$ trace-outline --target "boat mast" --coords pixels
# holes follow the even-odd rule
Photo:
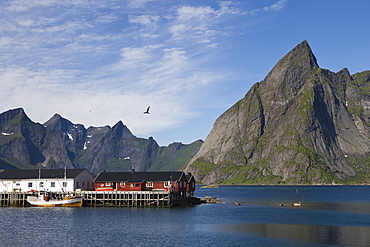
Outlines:
[[[300,198],[299,193],[297,188],[296,191],[298,197],[298,201],[300,204]]]

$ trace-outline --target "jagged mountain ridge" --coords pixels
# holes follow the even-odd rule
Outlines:
[[[112,127],[108,126],[86,128],[81,124],[75,124],[57,114],[43,124],[35,123],[30,120],[22,108],[18,108],[0,114],[0,169],[19,168],[36,168],[40,167],[51,168],[85,168],[96,174],[102,170],[111,171],[128,171],[134,168],[138,171],[162,171],[179,170],[195,155],[203,141],[196,141],[190,144],[174,143],[161,148],[153,138],[145,139],[134,136],[128,128],[120,121]]]
[[[216,121],[200,150],[187,165],[186,171],[193,173],[198,180],[206,184],[214,183],[237,184],[321,184],[344,183],[368,183],[370,176],[370,163],[368,157],[370,153],[370,70],[351,75],[346,68],[336,73],[320,68],[314,55],[307,41],[303,41],[278,62],[263,81],[255,84],[243,98],[220,116]]]

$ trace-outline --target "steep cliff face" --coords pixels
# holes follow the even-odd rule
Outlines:
[[[351,76],[346,68],[336,74],[320,68],[307,42],[303,41],[279,61],[262,82],[256,83],[243,98],[218,118],[200,150],[188,164],[186,171],[194,174],[198,180],[204,183],[226,183],[293,184],[365,183],[370,177],[367,158],[370,153],[369,124],[370,94],[368,88],[370,72],[364,72]]]
[[[111,171],[130,171],[133,167],[138,171],[157,170],[177,170],[184,166],[199,149],[201,145],[199,141],[186,145],[181,144],[179,148],[174,151],[174,156],[168,155],[165,150],[169,149],[173,152],[173,147],[159,147],[153,138],[145,139],[135,137],[125,125],[120,121],[112,127],[108,126],[100,127],[90,127],[86,129],[82,124],[75,124],[57,114],[42,125],[31,121],[22,109],[14,109],[0,114],[0,168],[35,168],[39,167],[54,168],[85,168],[96,174],[102,170]],[[191,150],[186,153],[182,150]]]

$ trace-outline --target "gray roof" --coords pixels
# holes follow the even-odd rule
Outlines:
[[[186,175],[182,172],[102,172],[98,174],[99,175],[95,178],[94,182],[109,182],[130,181],[132,182],[137,181],[180,181],[181,177]]]
[[[7,169],[0,172],[0,179],[38,179],[39,177],[44,179],[47,178],[64,178],[66,171],[66,178],[74,178],[87,169],[32,169],[11,169],[7,170]]]

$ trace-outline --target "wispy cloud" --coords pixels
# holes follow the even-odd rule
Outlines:
[[[278,11],[284,8],[288,2],[290,0],[280,0],[275,3],[271,5],[256,9],[250,11],[249,13],[254,14],[258,13],[259,12]]]
[[[220,44],[225,36],[233,35],[230,31],[233,20],[250,14],[240,3],[231,1],[223,1],[207,5],[196,2],[140,0],[129,1],[45,0],[14,0],[0,2],[0,79],[2,106],[1,111],[17,107],[24,107],[32,119],[43,122],[57,112],[75,122],[83,123],[87,126],[112,125],[121,118],[136,135],[146,135],[182,124],[197,116],[199,102],[207,101],[210,105],[215,100],[213,95],[207,96],[214,86],[228,77],[230,73],[220,64],[215,63],[221,49]],[[279,1],[274,4],[255,11],[280,10],[288,1]],[[148,105],[152,105],[152,113],[150,117],[143,118],[142,112]],[[233,29],[239,23],[233,23]]]
[[[150,28],[156,28],[157,24],[157,23],[161,18],[160,16],[156,15],[142,15],[134,16],[130,15],[129,18],[129,22],[131,23],[135,23],[140,24],[143,26],[145,26],[145,29]]]
[[[182,6],[178,8],[176,13],[174,22],[169,28],[169,30],[175,40],[190,40],[199,43],[209,44],[216,40],[218,36],[222,36],[223,32],[219,25],[225,15],[241,15],[245,14],[241,11],[231,7],[231,2],[227,1],[228,2],[221,2],[217,9],[210,6]]]

